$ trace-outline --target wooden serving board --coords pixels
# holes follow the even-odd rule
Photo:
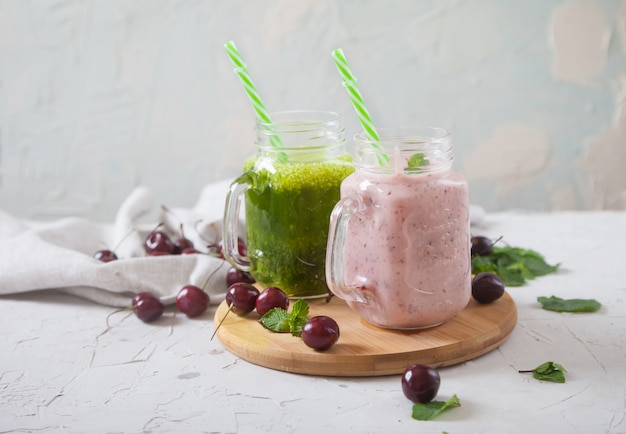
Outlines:
[[[493,304],[481,305],[472,299],[466,308],[453,319],[437,327],[412,331],[398,331],[379,328],[366,323],[340,299],[334,296],[328,304],[325,300],[309,300],[310,311],[309,318],[318,315],[327,315],[336,320],[340,329],[340,338],[334,346],[321,353],[306,346],[301,339],[288,333],[276,333],[268,330],[257,320],[261,317],[255,312],[242,317],[228,312],[228,306],[222,301],[215,314],[214,321],[215,328],[224,319],[216,334],[224,347],[241,358],[257,365],[287,372],[328,376],[375,376],[401,374],[411,363],[420,363],[435,367],[441,367],[455,364],[475,358],[496,348],[506,340],[514,329],[517,319],[517,310],[513,300],[507,292]]]

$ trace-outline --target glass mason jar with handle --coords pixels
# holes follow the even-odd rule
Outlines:
[[[345,151],[345,133],[341,118],[337,113],[318,111],[288,111],[270,114],[271,124],[257,120],[256,129],[258,153],[244,162],[244,173],[232,183],[226,200],[223,231],[223,254],[233,266],[250,273],[262,286],[278,286],[291,298],[325,297],[329,294],[325,276],[325,262],[329,219],[331,211],[338,200],[341,181],[353,171],[352,157]],[[247,256],[238,250],[238,238],[244,238],[238,231],[240,207],[245,200],[245,235]]]
[[[452,169],[453,151],[450,135],[444,129],[428,127],[380,129],[381,141],[371,141],[363,134],[355,135],[355,172],[344,180],[341,187],[341,199],[334,209],[331,218],[327,255],[327,279],[330,290],[342,299],[367,322],[384,328],[413,329],[435,326],[452,318],[468,304],[471,293],[471,271],[468,186],[464,178]]]

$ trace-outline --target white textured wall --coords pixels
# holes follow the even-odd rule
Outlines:
[[[0,0],[0,208],[20,216],[41,219],[76,214],[99,220],[111,220],[118,205],[135,186],[142,184],[156,190],[160,201],[170,206],[191,206],[204,184],[238,174],[244,157],[254,152],[252,128],[254,114],[223,50],[224,41],[235,39],[269,110],[306,108],[342,111],[350,137],[360,128],[329,53],[343,47],[377,125],[425,123],[450,129],[456,142],[456,168],[469,178],[473,202],[492,210],[523,208],[532,210],[626,208],[626,1],[481,0],[469,1],[330,0],[96,1],[60,0]]]

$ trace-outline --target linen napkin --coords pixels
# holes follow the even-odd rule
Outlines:
[[[205,186],[193,208],[179,208],[161,209],[153,192],[144,187],[137,187],[121,205],[113,223],[97,223],[82,218],[70,217],[51,222],[30,221],[16,218],[0,210],[0,295],[53,290],[71,294],[108,306],[121,307],[130,306],[134,294],[148,290],[158,296],[164,304],[174,304],[176,295],[184,285],[191,284],[201,287],[208,280],[205,290],[209,295],[211,304],[218,304],[223,300],[227,289],[226,274],[231,265],[219,258],[211,255],[208,245],[220,241],[224,203],[230,179]],[[180,236],[180,225],[183,225],[185,237],[191,240],[201,254],[154,256],[147,256],[144,249],[144,240],[157,223],[146,226],[137,224],[140,217],[159,209],[161,229],[170,234],[173,240]],[[93,253],[102,248],[112,249],[121,241],[115,252],[120,259],[105,263],[94,258]]]
[[[224,180],[205,186],[193,208],[180,208],[160,209],[159,222],[163,222],[163,228],[174,239],[179,236],[181,222],[186,236],[201,253],[188,255],[146,256],[143,242],[156,223],[147,226],[136,223],[141,217],[156,209],[157,203],[154,193],[145,187],[136,188],[121,205],[113,223],[98,223],[75,217],[64,218],[54,222],[41,222],[15,218],[0,209],[0,295],[53,290],[71,294],[105,305],[123,307],[130,305],[134,294],[147,290],[158,296],[164,304],[174,304],[176,295],[184,285],[191,284],[201,287],[208,280],[205,290],[209,295],[211,304],[218,304],[223,300],[227,289],[226,274],[230,265],[222,259],[209,255],[208,244],[217,244],[221,238],[223,212],[225,199],[231,180]],[[93,253],[102,248],[114,249],[119,260],[104,263],[94,258]],[[480,222],[485,215],[481,207],[470,206],[472,224]],[[238,233],[245,233],[242,221]]]

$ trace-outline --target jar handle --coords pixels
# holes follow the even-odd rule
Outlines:
[[[250,271],[250,260],[239,251],[239,217],[243,195],[250,187],[249,176],[248,172],[235,179],[231,184],[226,197],[223,222],[222,245],[222,253],[227,261],[237,268],[243,271]]]
[[[339,201],[335,206],[331,214],[328,238],[326,265],[326,272],[327,284],[330,290],[338,297],[348,301],[367,303],[370,301],[363,296],[361,289],[366,286],[367,282],[357,277],[357,282],[350,284],[346,282],[344,266],[344,259],[346,236],[349,222],[352,215],[358,212],[362,212],[364,208],[364,204],[356,199],[346,198]]]

